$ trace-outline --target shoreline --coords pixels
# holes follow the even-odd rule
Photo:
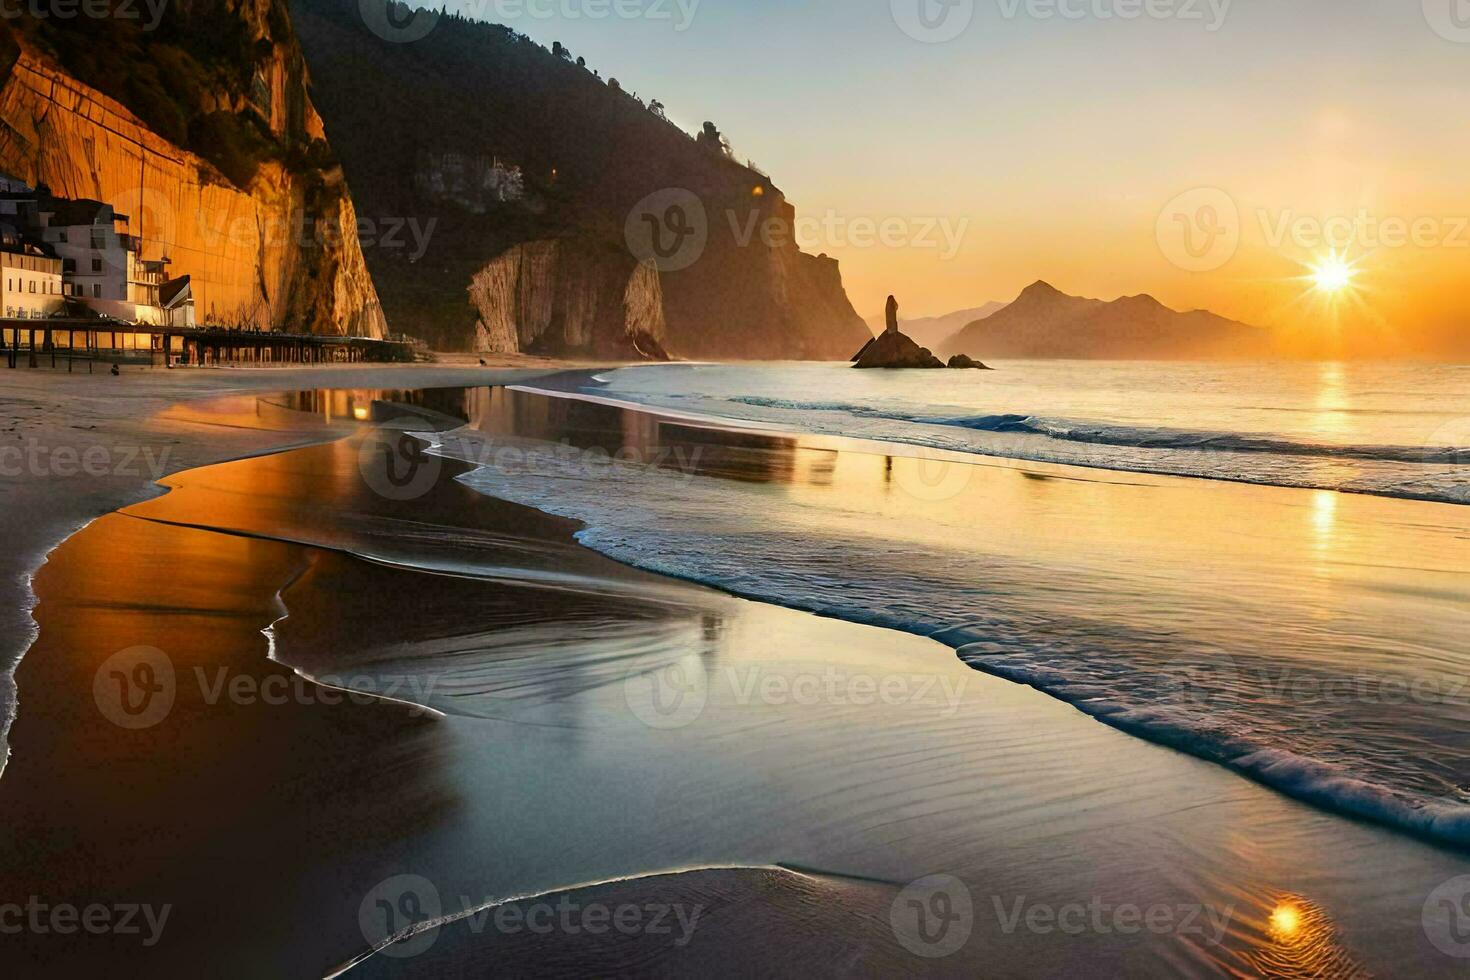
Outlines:
[[[1461,800],[1434,797],[1422,789],[1382,781],[1381,774],[1301,751],[1280,736],[1260,738],[1252,729],[1228,728],[1205,716],[1210,727],[1195,726],[1177,716],[1178,702],[1192,703],[1207,716],[1212,715],[1211,691],[1189,676],[1162,692],[1162,701],[1123,697],[1049,664],[1016,663],[1012,657],[988,650],[986,631],[945,619],[943,611],[910,619],[878,609],[846,610],[839,604],[792,598],[743,566],[724,567],[724,573],[691,570],[666,548],[650,546],[653,559],[641,558],[613,511],[601,509],[582,497],[573,502],[562,494],[537,506],[588,525],[576,537],[593,550],[638,568],[757,601],[844,621],[897,630],[941,642],[969,668],[1034,689],[1120,732],[1216,765],[1280,794],[1344,818],[1359,820],[1464,856],[1470,849],[1470,807]],[[1145,481],[1137,484],[1185,497],[1227,500],[1233,487],[1246,487],[1274,506],[1318,508],[1314,490],[1092,468],[1099,488],[1125,484],[1131,474]],[[894,454],[894,446],[874,440],[818,434],[795,436],[765,423],[705,416],[707,425],[745,434],[755,445],[764,442],[838,453]],[[479,459],[482,492],[529,504],[523,484],[488,465],[491,454],[471,448],[486,435],[471,431],[463,439],[450,432],[437,437],[435,452],[452,459]],[[1362,507],[1373,508],[1357,519],[1432,523],[1460,516],[1456,505],[1438,501],[1409,501],[1400,506],[1400,498],[1364,494]],[[693,415],[604,396],[516,386],[513,390],[640,416],[657,428],[658,420],[689,420]],[[919,456],[961,466],[1025,473],[1025,462],[998,458],[969,459],[959,451],[928,449]],[[580,423],[559,434],[595,446],[599,441],[597,426],[618,427],[583,410],[578,413]],[[1041,473],[1065,479],[1073,466],[1055,463],[1032,463]],[[1377,552],[1342,557],[1341,562],[1383,560]],[[802,448],[772,449],[775,456],[800,456]],[[576,473],[557,473],[553,464],[548,471],[576,483]],[[985,494],[972,494],[976,508],[985,506]],[[1227,659],[1224,671],[1237,673],[1237,665]],[[1383,588],[1411,587],[1385,581]],[[1333,521],[1349,518],[1332,511]]]
[[[0,469],[0,535],[11,545],[0,559],[0,777],[9,761],[8,732],[17,709],[13,672],[35,638],[33,578],[56,547],[97,519],[162,492],[157,480],[174,473],[229,460],[283,451],[345,434],[326,427],[314,434],[215,425],[205,419],[187,421],[164,418],[169,407],[235,395],[346,387],[379,388],[447,387],[512,382],[584,367],[576,362],[544,362],[521,368],[504,359],[494,367],[422,365],[331,365],[310,367],[159,369],[125,370],[121,376],[71,374],[44,369],[5,370],[0,402],[10,415],[12,424],[0,431],[0,450],[16,441],[23,450],[38,445],[47,457],[40,474],[23,456],[18,473],[12,464]],[[107,462],[87,473],[87,454],[101,451]]]
[[[141,743],[105,725],[77,751],[51,747],[73,766],[40,766],[28,784],[39,800],[99,777],[119,781],[124,827],[85,812],[17,822],[13,848],[37,825],[59,846],[73,827],[117,869],[157,853],[204,863],[238,894],[226,935],[249,936],[257,968],[344,963],[318,954],[358,931],[359,899],[396,873],[416,873],[450,896],[555,895],[651,868],[726,864],[819,867],[899,883],[946,871],[973,889],[986,963],[1056,973],[1068,955],[988,919],[990,898],[1067,904],[1092,894],[1150,909],[1193,904],[1239,915],[1231,944],[1196,949],[1190,937],[1085,936],[1090,962],[1163,975],[1183,966],[1241,964],[1280,945],[1265,925],[1273,903],[1298,894],[1327,918],[1310,939],[1336,956],[1363,955],[1370,964],[1430,962],[1403,926],[1418,885],[1470,867],[1463,858],[1307,808],[1222,770],[1102,726],[1052,696],[973,671],[937,641],[754,603],[627,566],[573,541],[579,523],[481,495],[445,474],[427,499],[396,507],[359,486],[360,451],[341,441],[182,473],[173,492],[108,516],[71,538],[48,567],[41,644],[82,659],[26,658],[27,668],[90,677],[90,659],[166,629],[178,665],[231,663],[259,678],[273,671],[384,678],[417,670],[438,679],[439,718],[400,723],[401,706],[176,706],[180,730]],[[915,960],[894,945],[887,919],[896,888],[845,903],[831,883],[773,901],[774,922],[749,917],[771,882],[672,880],[652,897],[729,909],[691,955],[758,965],[764,953],[748,946],[754,922],[767,934],[874,944],[882,962],[973,976],[973,959]],[[865,676],[933,675],[967,687],[954,715],[918,705],[746,704],[728,671],[763,679],[819,666]],[[575,947],[595,964],[609,949],[469,931],[409,960],[374,956],[353,974],[427,976]],[[704,661],[711,672],[707,706],[686,726],[664,730],[630,714],[629,680]],[[178,811],[190,815],[186,834],[122,859],[111,843]],[[178,923],[194,917],[209,890],[169,864],[148,895],[181,898]],[[189,780],[190,774],[266,809],[240,822]],[[115,573],[145,559],[179,580],[150,589]],[[268,901],[284,862],[301,890],[298,910]],[[76,682],[38,687],[51,712],[87,712],[63,703]],[[1395,866],[1408,894],[1373,891],[1384,865]],[[261,657],[260,624],[277,624],[280,660]],[[68,861],[82,895],[98,869]],[[0,780],[0,806],[16,798],[10,778]],[[193,963],[204,950],[167,953]],[[154,783],[180,794],[137,792]],[[226,617],[210,594],[230,598]]]

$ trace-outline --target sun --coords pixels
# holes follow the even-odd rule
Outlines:
[[[1357,272],[1356,268],[1343,257],[1334,252],[1320,260],[1313,266],[1309,277],[1318,291],[1330,294],[1335,294],[1351,287]]]

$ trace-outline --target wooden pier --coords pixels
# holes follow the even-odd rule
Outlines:
[[[206,327],[187,328],[133,324],[92,319],[50,318],[45,320],[0,318],[0,335],[7,367],[59,366],[64,360],[69,371],[76,360],[86,362],[90,371],[94,363],[145,363],[158,367],[177,366],[304,364],[380,362],[407,362],[415,360],[414,346],[404,341]]]

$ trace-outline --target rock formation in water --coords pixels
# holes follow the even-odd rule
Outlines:
[[[957,311],[934,317],[903,319],[899,320],[899,329],[922,346],[927,346],[937,351],[945,348],[947,341],[963,328],[1004,308],[1006,303],[991,302],[980,306]],[[884,318],[881,314],[866,320],[870,329],[877,333],[885,327]]]
[[[190,276],[199,321],[324,334],[382,337],[387,324],[363,259],[353,204],[306,90],[305,68],[282,0],[186,0],[165,7],[154,31],[126,18],[7,19],[0,45],[0,170],[32,186],[45,183],[58,196],[105,201],[130,218],[129,233],[143,238],[145,259],[170,258],[170,274]]]
[[[470,299],[478,313],[475,350],[482,353],[539,353],[572,354],[601,359],[665,359],[666,328],[659,274],[653,266],[635,261],[627,253],[574,240],[549,240],[516,245],[475,274],[470,287]]]
[[[920,346],[898,329],[898,304],[896,298],[890,294],[886,305],[884,333],[872,339],[851,359],[855,367],[862,369],[928,369],[945,368],[944,364],[927,349]]]
[[[961,354],[957,354],[950,357],[947,367],[955,369],[992,370],[988,366],[965,355]]]
[[[422,257],[371,249],[367,259],[393,320],[412,318],[412,330],[444,349],[468,349],[483,335],[498,343],[534,334],[546,353],[574,352],[562,344],[582,332],[514,323],[517,308],[493,303],[508,293],[481,288],[517,248],[550,241],[577,241],[558,257],[559,274],[581,281],[601,280],[603,249],[618,249],[630,261],[656,259],[663,305],[664,345],[674,356],[714,358],[844,358],[868,333],[847,299],[836,260],[802,252],[794,242],[795,211],[768,176],[735,160],[718,133],[695,139],[662,117],[657,100],[645,100],[508,28],[429,11],[417,15],[428,32],[415,41],[389,42],[364,27],[358,0],[292,0],[296,26],[312,70],[313,96],[327,121],[361,210],[368,213],[416,215],[435,226]],[[671,261],[635,250],[632,233],[673,213],[689,221],[687,240],[684,226],[658,229],[669,249],[689,248]],[[571,265],[590,257],[594,265],[576,272]],[[401,9],[395,23],[417,23]]]

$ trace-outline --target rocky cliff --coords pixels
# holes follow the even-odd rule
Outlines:
[[[0,69],[0,170],[33,186],[44,183],[59,197],[101,199],[129,217],[129,232],[144,239],[144,259],[170,258],[169,274],[191,276],[198,320],[333,335],[383,336],[387,325],[359,245],[356,216],[341,173],[326,146],[322,124],[306,95],[304,65],[282,8],[267,0],[202,1],[165,9],[164,17],[202,16],[251,40],[245,64],[229,68],[250,84],[201,83],[178,102],[161,102],[136,86],[136,78],[157,77],[160,60],[176,66],[178,87],[192,77],[183,50],[160,44],[157,50],[130,47],[126,24],[89,25],[97,50],[46,23],[8,22]],[[253,136],[247,146],[224,119],[248,118]]]
[[[558,353],[608,359],[664,358],[666,335],[663,298],[657,269],[616,251],[573,240],[550,240],[515,245],[475,275],[469,289],[472,304],[480,315],[476,327],[476,351],[495,353]]]
[[[292,0],[293,18],[313,75],[313,97],[323,114],[363,212],[412,216],[435,229],[419,259],[375,249],[367,257],[392,319],[446,348],[468,348],[482,325],[495,344],[506,342],[517,307],[496,307],[481,280],[503,275],[502,257],[530,243],[574,239],[582,244],[561,257],[559,268],[611,248],[623,253],[623,265],[656,259],[666,323],[663,346],[680,357],[844,359],[870,335],[845,295],[836,261],[802,253],[792,240],[793,209],[769,177],[735,160],[716,132],[692,137],[665,119],[657,100],[643,100],[562,50],[555,53],[504,27],[441,14],[399,12],[393,23],[422,25],[410,38],[387,39],[366,27],[359,0]],[[682,201],[698,232],[692,252],[668,263],[631,244],[629,232],[647,219],[660,220],[672,200]],[[548,353],[575,352],[555,327],[537,340]],[[591,282],[603,274],[591,266],[576,276]],[[539,329],[516,323],[517,337]]]

